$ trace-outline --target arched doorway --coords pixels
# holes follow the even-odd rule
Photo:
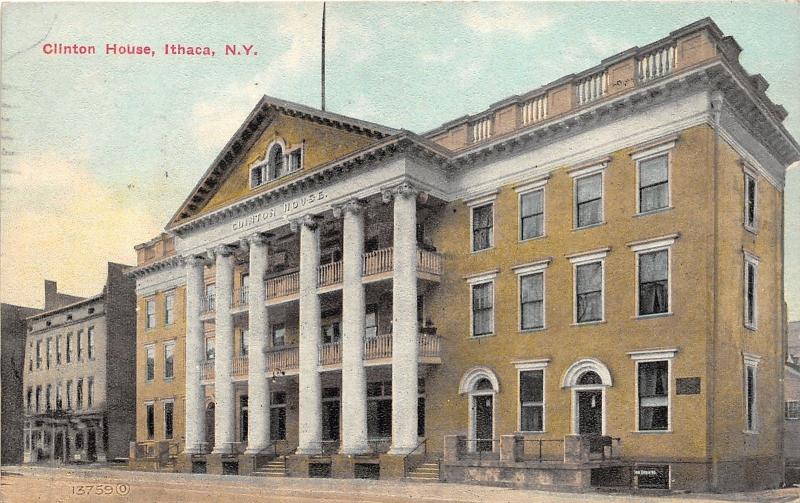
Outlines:
[[[210,450],[214,448],[215,442],[215,404],[212,402],[207,405],[205,415],[206,434],[205,437],[206,447]]]
[[[499,382],[493,371],[485,367],[475,367],[466,373],[462,379],[460,386],[460,393],[469,395],[469,405],[468,450],[472,452],[479,451],[493,451],[498,447],[494,441],[495,429],[495,396],[499,391]]]
[[[600,361],[593,359],[583,359],[573,364],[566,372],[563,381],[562,387],[571,389],[572,395],[572,424],[571,429],[573,434],[588,435],[605,435],[606,429],[606,388],[612,385],[611,375],[606,366]]]

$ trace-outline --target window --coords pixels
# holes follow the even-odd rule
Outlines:
[[[757,370],[761,357],[748,354],[744,354],[744,399],[745,431],[752,433],[757,432],[758,426],[757,401]]]
[[[41,346],[42,340],[37,340],[36,343],[36,368],[39,369],[41,368],[42,360],[42,353]]]
[[[657,156],[644,159],[637,160],[637,164],[639,180],[639,191],[638,195],[639,205],[638,213],[645,213],[662,209],[669,207],[669,154],[665,153]]]
[[[73,382],[72,380],[68,380],[66,384],[66,393],[67,409],[70,410],[72,409]]]
[[[540,432],[544,431],[544,370],[526,370],[519,373],[520,424],[520,431],[529,432]]]
[[[56,410],[60,410],[59,411],[63,409],[63,400],[61,388],[61,384],[60,382],[56,384]]]
[[[494,299],[493,291],[494,281],[489,281],[482,283],[472,285],[472,334],[474,337],[488,335],[494,333]]]
[[[493,203],[489,203],[484,205],[472,208],[472,251],[475,252],[493,247]]]
[[[29,342],[28,355],[28,372],[32,372],[33,368],[34,354],[34,347],[32,341],[30,344]]]
[[[603,173],[596,173],[575,179],[575,228],[581,228],[599,224],[603,221]]]
[[[206,307],[208,311],[215,311],[215,284],[213,283],[206,285]]]
[[[377,304],[376,306],[375,304],[367,306],[365,316],[365,337],[369,338],[372,337],[376,337],[378,333]]]
[[[46,410],[49,411],[51,410],[51,399],[52,385],[47,383],[46,387],[45,400]]]
[[[369,439],[382,439],[391,437],[391,417],[392,405],[391,394],[392,392],[391,381],[367,382],[367,431]]]
[[[155,328],[156,324],[155,307],[155,299],[150,299],[146,301],[146,328],[149,329]]]
[[[32,387],[28,387],[26,391],[26,408],[28,412],[31,412],[33,405],[33,389]]]
[[[147,439],[154,439],[155,434],[154,429],[155,425],[154,410],[154,405],[151,401],[145,404],[146,408],[146,421],[147,435]]]
[[[574,307],[575,311],[575,323],[582,323],[602,321],[604,316],[603,295],[603,259],[598,260],[589,260],[578,263],[574,261],[575,267],[575,303]]]
[[[240,435],[239,440],[246,443],[248,439],[248,395],[243,395],[239,397],[239,406],[240,412],[239,416],[240,420]]]
[[[46,367],[48,370],[51,366],[52,354],[52,340],[51,338],[47,338],[46,343]]]
[[[744,225],[747,229],[755,232],[756,228],[757,206],[757,178],[752,172],[745,172],[744,179],[745,186],[744,203]]]
[[[284,346],[285,342],[286,329],[284,323],[278,323],[272,325],[271,333],[272,343],[272,347],[279,347]]]
[[[164,379],[172,379],[174,376],[174,355],[175,341],[165,343],[164,348]]]
[[[791,401],[785,401],[785,419],[790,420],[800,420],[800,400],[795,400]]]
[[[640,316],[665,313],[669,313],[669,286],[668,282],[669,272],[669,249],[662,249],[657,251],[638,253],[638,312]]]
[[[240,356],[246,357],[248,354],[249,346],[248,329],[242,328],[240,331]]]
[[[66,361],[67,363],[71,363],[73,354],[73,344],[72,340],[74,334],[71,333],[67,334],[66,343]]]
[[[174,405],[174,401],[170,400],[166,400],[163,404],[164,412],[164,439],[173,439],[173,425]]]
[[[94,382],[93,377],[89,377],[87,381],[87,407],[91,408],[94,402]]]
[[[81,378],[77,380],[76,391],[76,408],[79,409],[83,408],[83,388],[84,380]]]
[[[259,186],[265,182],[265,166],[262,162],[251,168],[251,177],[250,181],[251,185],[251,189]]]
[[[539,237],[544,235],[544,187],[527,193],[520,194],[520,239],[525,240]]]
[[[519,276],[520,286],[520,330],[526,330],[539,329],[544,327],[544,272],[539,272],[530,274]]]
[[[62,336],[58,335],[56,339],[56,365],[60,365],[62,361]]]
[[[145,347],[145,351],[146,369],[145,377],[146,381],[150,382],[154,380],[154,367],[155,351],[155,347],[151,345]]]
[[[215,339],[212,337],[208,337],[205,342],[206,344],[206,361],[213,361],[215,357]]]
[[[648,362],[640,361],[638,365],[638,402],[639,406],[638,417],[638,427],[639,431],[660,430],[669,430],[669,366],[667,361],[652,361]]]
[[[82,361],[83,353],[83,345],[82,341],[83,337],[83,330],[79,330],[76,335],[77,347],[77,359],[78,361]]]
[[[289,172],[292,172],[300,170],[302,166],[302,149],[298,148],[289,153]]]
[[[744,325],[748,328],[753,329],[757,329],[757,270],[759,259],[753,255],[745,252],[744,259]]]
[[[284,164],[283,148],[277,144],[271,148],[269,155],[269,167],[270,179],[274,179],[282,177],[286,173]]]
[[[172,325],[174,322],[174,309],[175,293],[170,293],[165,296],[165,325]]]
[[[286,393],[282,391],[277,391],[271,393],[270,412],[270,440],[286,440]]]
[[[91,361],[95,356],[95,336],[94,338],[95,330],[93,326],[88,328],[87,333],[87,337],[88,357]]]
[[[41,399],[42,389],[40,385],[36,385],[35,398],[35,410],[37,413],[40,412],[41,408]]]
[[[324,344],[340,342],[341,338],[340,323],[337,321],[322,326],[322,343]]]
[[[418,378],[418,398],[417,411],[418,417],[417,424],[417,431],[418,437],[425,437],[425,394],[426,396],[425,387],[425,378]]]

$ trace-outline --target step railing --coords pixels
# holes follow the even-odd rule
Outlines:
[[[242,376],[248,374],[248,356],[244,355],[240,356],[233,357],[231,372],[231,376]]]
[[[318,286],[321,287],[338,284],[342,282],[342,261],[339,261],[321,265],[318,267]]]
[[[277,298],[297,294],[299,291],[299,271],[290,273],[272,278],[266,280],[266,296],[268,299],[273,298]]]
[[[363,276],[368,276],[385,272],[392,271],[393,267],[393,248],[391,247],[376,250],[363,254]]]
[[[544,462],[546,461],[559,462],[564,462],[564,439],[520,438],[518,441],[522,442],[521,451],[521,460],[526,461],[531,461]]]
[[[407,477],[411,471],[415,470],[419,466],[425,461],[427,454],[427,438],[424,438],[417,444],[418,445],[403,457],[404,477]]]
[[[232,308],[248,307],[249,290],[248,286],[241,286],[243,287],[233,289],[232,293],[231,304]]]
[[[580,79],[576,82],[575,87],[577,104],[580,106],[602,98],[607,93],[607,72],[605,69]]]
[[[637,75],[638,81],[642,83],[671,74],[674,70],[676,66],[676,49],[674,45],[668,45],[670,46],[660,47],[645,54],[638,59],[637,64]]]
[[[341,342],[332,342],[330,343],[323,343],[319,345],[318,352],[318,361],[319,365],[329,365],[340,364],[342,360],[342,346]]]
[[[296,345],[291,347],[278,348],[266,351],[266,366],[268,372],[282,372],[299,368],[299,349]]]
[[[533,124],[541,121],[547,118],[547,95],[545,94],[531,99],[525,102],[522,106],[522,117],[523,125]]]
[[[385,334],[372,337],[366,337],[364,340],[364,359],[368,360],[386,358],[392,357],[392,334]]]

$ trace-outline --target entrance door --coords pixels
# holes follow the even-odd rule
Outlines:
[[[213,449],[215,442],[215,403],[208,404],[206,411],[206,447],[209,449]]]
[[[598,390],[589,390],[587,391],[577,391],[578,411],[578,434],[587,435],[602,435],[602,391]]]
[[[323,406],[322,414],[323,440],[328,440],[335,441],[340,439],[340,409],[339,388],[329,388],[324,391],[324,395],[329,395],[329,397],[323,397],[322,408]]]
[[[90,462],[96,461],[97,457],[96,449],[96,445],[95,430],[91,428],[87,429],[87,457]]]
[[[481,451],[493,451],[492,439],[493,435],[493,395],[478,395],[473,397],[475,414],[475,428],[476,450]]]
[[[62,462],[65,461],[63,444],[64,440],[64,434],[61,432],[57,432],[55,436],[54,455],[55,459]]]

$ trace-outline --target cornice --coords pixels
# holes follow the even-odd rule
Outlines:
[[[149,264],[132,269],[126,273],[127,275],[137,279],[162,270],[171,269],[179,266],[182,262],[181,256],[175,255]]]

